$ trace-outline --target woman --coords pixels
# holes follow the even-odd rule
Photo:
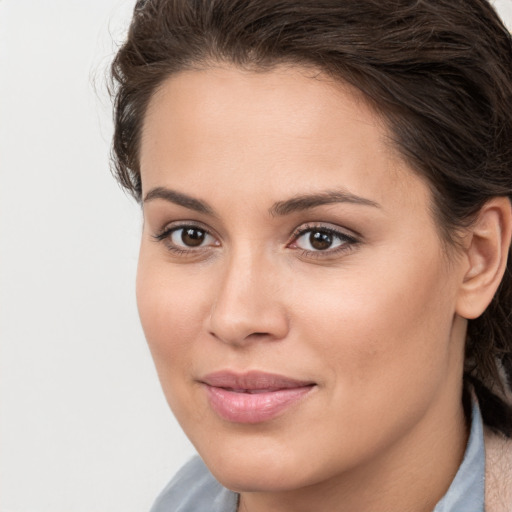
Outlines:
[[[118,179],[142,204],[144,217],[137,286],[140,317],[168,403],[200,455],[181,470],[157,500],[153,511],[434,511],[512,511],[510,380],[512,376],[511,275],[506,266],[512,231],[512,38],[485,0],[292,0],[269,2],[262,0],[150,0],[137,4],[127,40],[112,65],[116,87],[114,155]]]

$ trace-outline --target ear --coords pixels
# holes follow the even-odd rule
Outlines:
[[[475,319],[483,313],[493,298],[505,272],[511,239],[512,229],[512,209],[510,201],[507,197],[496,197],[487,202],[480,211],[475,222],[468,230],[463,257],[466,263],[465,270],[458,297],[456,311],[461,317],[468,319]]]

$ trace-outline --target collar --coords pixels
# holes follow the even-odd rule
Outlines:
[[[485,480],[485,454],[483,424],[479,406],[474,396],[472,396],[471,426],[470,433],[464,457],[459,469],[446,494],[438,503],[433,512],[459,512],[463,510],[465,512],[484,512]]]

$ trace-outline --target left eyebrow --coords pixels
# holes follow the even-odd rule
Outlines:
[[[302,211],[324,205],[336,203],[348,203],[379,208],[382,207],[374,201],[355,195],[345,191],[326,191],[324,192],[306,195],[302,195],[294,197],[285,201],[276,202],[269,210],[270,215],[275,216],[284,216],[295,212]]]

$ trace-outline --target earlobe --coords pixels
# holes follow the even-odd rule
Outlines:
[[[512,233],[512,209],[510,201],[507,197],[496,197],[487,202],[480,211],[474,223],[468,230],[468,236],[466,248],[464,252],[464,259],[467,264],[459,292],[456,311],[461,317],[468,319],[475,319],[483,313],[491,301],[503,277],[506,267]]]

